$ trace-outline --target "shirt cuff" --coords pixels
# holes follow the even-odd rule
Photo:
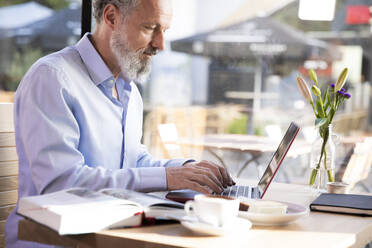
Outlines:
[[[189,159],[185,161],[185,163],[184,161],[182,165],[185,165],[186,163],[195,162],[197,161],[193,159]]]
[[[137,191],[149,192],[152,191],[165,191],[167,188],[166,175],[165,168],[163,167],[146,167],[144,168],[136,168],[139,177],[139,181],[136,188]]]
[[[187,159],[172,159],[168,160],[164,166],[167,167],[181,166],[188,162],[192,161],[196,161],[195,160],[188,158],[189,159],[185,158]]]
[[[192,162],[196,160],[190,159],[172,159],[168,160],[164,167],[149,167],[135,168],[137,175],[139,179],[136,189],[138,191],[146,192],[155,191],[163,191],[167,190],[167,186],[166,175],[165,167],[170,167],[181,166],[188,162]]]

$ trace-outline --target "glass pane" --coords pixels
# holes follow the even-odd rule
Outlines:
[[[309,69],[315,70],[324,93],[329,83],[335,83],[339,74],[344,67],[348,67],[350,72],[344,88],[353,96],[342,104],[333,121],[334,132],[340,137],[336,162],[337,180],[342,180],[343,172],[349,162],[355,143],[365,141],[365,147],[370,147],[365,140],[371,133],[371,78],[369,57],[371,57],[371,29],[368,23],[351,24],[350,2],[339,0],[336,5],[333,21],[305,21],[298,18],[299,1],[256,1],[236,0],[227,2],[214,0],[190,1],[173,0],[174,14],[172,26],[166,35],[168,41],[166,50],[153,58],[153,69],[151,79],[141,86],[145,105],[144,142],[155,156],[164,157],[183,156],[211,160],[226,165],[233,175],[251,178],[259,178],[291,121],[297,122],[302,128],[277,177],[277,181],[309,183],[309,153],[312,141],[316,138],[314,126],[315,117],[312,108],[299,92],[296,82],[296,77],[301,76],[310,84]],[[164,130],[164,125],[169,128],[169,134],[177,132],[172,141],[162,139],[159,130]],[[368,6],[370,1],[359,1]]]
[[[12,99],[13,91],[15,91],[22,77],[32,64],[39,58],[45,55],[59,50],[67,46],[75,44],[80,37],[81,23],[81,1],[61,0],[56,1],[52,0],[31,1],[21,0],[14,1],[6,0],[0,0],[0,88],[0,101],[8,101]]]

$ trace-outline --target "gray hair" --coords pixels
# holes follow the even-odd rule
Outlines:
[[[97,23],[101,23],[100,22],[102,18],[104,8],[109,4],[112,4],[118,8],[119,8],[124,17],[138,6],[140,0],[94,0],[93,5],[94,13],[94,17]]]

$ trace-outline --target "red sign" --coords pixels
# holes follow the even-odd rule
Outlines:
[[[331,76],[332,72],[332,67],[330,62],[318,60],[308,60],[306,61],[305,61],[303,66],[300,66],[298,70],[301,74],[305,75],[309,75],[309,70],[312,69],[315,71],[318,76],[322,76],[324,77]]]
[[[371,16],[370,9],[369,11],[369,6],[361,5],[350,5],[352,6],[347,6],[346,17],[346,23],[350,25],[357,24],[368,24],[370,20]]]

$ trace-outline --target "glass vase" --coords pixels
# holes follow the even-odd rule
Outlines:
[[[332,125],[327,126],[320,126],[317,130],[317,137],[312,145],[310,160],[310,167],[311,171],[309,183],[312,187],[314,189],[319,192],[327,192],[327,182],[334,182],[335,168],[336,149],[335,144],[333,137],[334,135],[332,131]]]

